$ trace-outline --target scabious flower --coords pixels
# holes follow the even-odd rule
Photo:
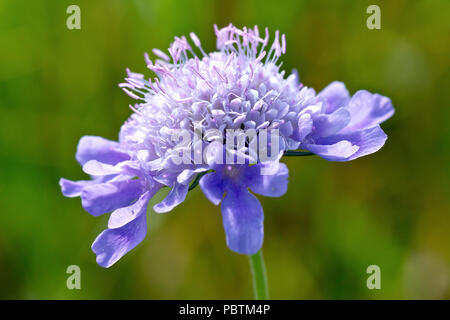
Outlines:
[[[227,245],[233,251],[244,254],[254,254],[261,248],[263,241],[263,209],[257,198],[250,192],[271,197],[279,197],[287,191],[288,168],[278,161],[287,150],[305,149],[329,161],[349,161],[381,149],[387,137],[378,125],[395,113],[389,98],[362,90],[351,97],[342,82],[333,82],[317,95],[313,89],[303,86],[294,73],[286,78],[278,60],[286,51],[286,39],[277,32],[269,48],[269,30],[261,37],[257,27],[238,29],[231,24],[221,29],[215,28],[218,51],[206,54],[197,36],[191,32],[192,47],[185,37],[176,37],[167,54],[157,49],[152,50],[157,58],[154,63],[146,53],[147,66],[158,77],[146,79],[144,75],[127,71],[126,83],[120,84],[121,89],[139,102],[131,107],[134,112],[121,128],[118,143],[94,136],[81,137],[75,157],[92,180],[79,181],[59,180],[62,191],[66,197],[81,197],[83,208],[95,217],[112,211],[107,227],[91,245],[100,266],[109,267],[143,240],[146,234],[146,213],[148,201],[163,187],[170,187],[169,194],[152,208],[158,213],[168,212],[185,200],[190,187],[198,181],[205,196],[216,205],[220,204]],[[250,147],[253,142],[270,157],[263,157]],[[235,138],[244,143],[236,145],[229,142]],[[227,135],[231,129],[234,136]]]

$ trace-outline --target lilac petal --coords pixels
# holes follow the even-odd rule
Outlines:
[[[97,263],[101,266],[107,268],[115,263],[124,255],[135,247],[145,238],[147,230],[146,217],[145,210],[143,210],[138,217],[127,224],[119,228],[105,230],[97,237],[92,245],[92,249],[96,256]]]
[[[181,172],[177,177],[177,182],[183,184],[189,184],[197,174],[208,170],[210,168],[206,167],[199,167],[201,168],[191,169],[186,169]]]
[[[223,224],[226,236],[226,241],[229,248],[233,251],[243,254],[255,254],[261,248],[263,241],[263,210],[261,205],[257,198],[244,189],[227,193],[222,203],[221,208],[223,220]]]
[[[161,158],[157,158],[157,159],[152,160],[145,163],[145,166],[146,170],[151,171],[156,171],[160,170],[164,168],[164,164],[162,159]]]
[[[283,135],[283,136],[287,137],[291,136],[294,131],[294,128],[291,122],[289,121],[286,122],[280,126],[280,131]]]
[[[179,174],[180,173],[176,171],[164,170],[160,173],[157,174],[152,178],[156,181],[161,184],[163,184],[167,186],[170,186],[177,182],[177,178]]]
[[[160,188],[155,188],[151,191],[148,191],[141,195],[141,197],[133,204],[127,207],[116,209],[110,216],[108,223],[108,228],[113,229],[119,228],[127,224],[141,215],[146,213],[147,209],[148,202],[151,198]]]
[[[326,109],[325,108],[326,113],[331,113],[338,109],[338,108],[346,106],[350,100],[350,96],[348,91],[346,88],[344,83],[337,81],[333,81],[335,82],[330,83],[326,88],[321,91],[318,95],[319,98],[324,101]]]
[[[120,169],[122,174],[135,177],[135,176],[140,177],[145,177],[145,174],[142,169],[140,165],[139,161],[135,161],[129,160],[130,161],[125,161],[117,164],[116,167]]]
[[[173,187],[164,200],[157,204],[153,207],[154,211],[158,213],[163,213],[171,211],[171,210],[182,202],[183,202],[186,197],[188,190],[189,186],[190,185],[186,184],[175,183]]]
[[[118,174],[122,171],[121,169],[109,164],[103,163],[96,160],[89,160],[83,165],[82,170],[86,173],[90,175],[97,176],[102,176],[114,174]]]
[[[223,181],[219,174],[215,172],[211,172],[206,174],[201,178],[199,183],[202,190],[204,194],[214,205],[218,205],[222,201],[223,195],[225,191]]]
[[[121,180],[117,181],[112,181],[88,186],[84,188],[81,193],[82,205],[86,211],[95,216],[101,215],[101,214],[112,211],[118,208],[128,206],[142,194],[142,182],[139,180]]]
[[[118,142],[108,140],[101,137],[93,136],[84,136],[79,141],[76,154],[76,158],[79,163],[83,165],[90,160],[96,160],[105,163],[114,165],[122,161],[128,160],[130,159],[129,155],[125,152],[121,150]]]
[[[82,170],[86,173],[93,176],[99,176],[116,175],[121,174],[130,176],[134,177],[135,176],[142,176],[143,174],[138,162],[134,161],[124,161],[117,164],[113,166],[109,164],[103,163],[96,160],[90,160],[83,165]]]
[[[116,175],[106,175],[99,177],[95,177],[91,180],[87,180],[73,181],[67,179],[61,178],[59,182],[63,195],[67,197],[76,197],[80,196],[83,188],[91,185],[108,182],[113,179],[117,179],[120,178]]]
[[[306,144],[301,147],[327,160],[332,161],[347,161],[349,158],[351,156],[357,152],[359,148],[357,145],[353,145],[350,141],[342,140],[334,143],[326,144],[328,143],[318,144]]]
[[[73,181],[62,178],[61,178],[59,182],[59,184],[61,188],[62,194],[67,197],[77,197],[81,195],[81,192],[83,188],[93,183],[95,183],[95,181],[91,180]]]
[[[297,139],[298,141],[302,141],[305,137],[311,133],[313,128],[313,121],[311,115],[308,113],[304,113],[299,117],[298,124],[298,132]]]
[[[381,123],[391,117],[395,113],[391,100],[388,98],[378,94],[372,94],[365,90],[359,90],[351,99],[347,108],[351,115],[351,121],[342,132],[349,132],[357,130],[371,128]]]
[[[347,126],[351,119],[349,111],[344,108],[340,108],[330,114],[324,114],[317,116],[314,120],[314,124],[315,130],[313,134],[314,137],[326,137],[335,134]]]
[[[324,143],[335,143],[336,141],[345,140],[350,141],[354,146],[358,146],[358,150],[354,153],[346,158],[344,161],[352,160],[375,152],[379,150],[384,144],[387,139],[387,136],[380,127],[381,126],[377,126],[368,129],[356,131],[350,133],[342,134],[337,135],[323,139],[319,142]]]
[[[197,173],[193,170],[189,169],[184,169],[177,177],[177,182],[181,184],[188,184],[192,179],[195,175]]]
[[[271,197],[279,197],[286,193],[288,184],[288,178],[289,174],[287,166],[283,163],[277,163],[271,164],[259,164],[252,166],[248,168],[248,172],[249,182],[247,186],[254,192],[261,195]],[[263,173],[265,172],[261,172],[263,168],[270,165],[277,165],[277,170],[273,173],[275,174],[267,175]]]

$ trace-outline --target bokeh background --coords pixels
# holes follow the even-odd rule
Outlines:
[[[131,99],[118,88],[127,67],[138,72],[146,72],[143,53],[155,48],[166,49],[174,36],[196,32],[207,52],[216,48],[212,24],[268,27],[274,32],[277,28],[287,35],[287,53],[283,58],[285,70],[298,69],[302,83],[320,90],[333,80],[343,80],[351,92],[364,88],[390,97],[396,109],[396,115],[382,126],[389,136],[386,146],[376,154],[347,163],[333,163],[314,157],[286,158],[290,171],[289,192],[281,198],[260,198],[265,210],[265,239],[264,248],[272,299],[365,299],[450,298],[450,196],[449,67],[450,2],[446,0],[400,1],[347,1],[175,0],[50,1],[0,0],[0,299],[251,299],[252,291],[247,258],[227,250],[219,209],[206,200],[199,189],[189,193],[187,201],[167,215],[149,214],[149,232],[144,242],[108,270],[97,266],[89,245],[106,226],[107,217],[95,218],[83,211],[78,198],[68,199],[60,195],[58,178],[80,179],[85,178],[74,158],[78,138],[87,134],[116,139],[120,127],[130,114]],[[81,290],[68,290],[66,268],[73,263],[81,267]],[[381,290],[368,290],[366,268],[373,263],[381,267]],[[66,9],[72,3],[81,7],[81,30],[68,30]],[[381,7],[381,30],[368,30],[366,9],[372,3]]]

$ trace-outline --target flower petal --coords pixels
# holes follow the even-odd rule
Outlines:
[[[83,188],[95,182],[96,181],[90,180],[73,181],[62,178],[61,178],[59,182],[59,184],[61,188],[62,194],[67,197],[77,197],[81,195],[81,192]]]
[[[347,126],[351,119],[349,111],[344,108],[340,108],[330,114],[324,114],[317,116],[314,120],[314,133],[311,135],[314,137],[326,137],[335,134]]]
[[[387,136],[380,127],[381,126],[377,126],[368,129],[356,131],[349,133],[344,134],[340,134],[330,137],[325,138],[320,141],[322,143],[331,144],[337,141],[343,140],[350,141],[353,145],[358,147],[357,151],[349,156],[344,160],[339,161],[347,161],[355,159],[375,152],[379,150],[384,144],[387,139]]]
[[[357,145],[353,145],[350,141],[342,140],[337,142],[328,144],[327,143],[315,144],[306,144],[301,147],[327,160],[332,161],[347,161],[351,156],[357,152],[359,148]]]
[[[107,176],[95,177],[91,180],[87,180],[73,181],[67,179],[61,178],[59,182],[63,195],[71,198],[80,196],[83,188],[95,184],[104,183],[113,179],[118,178],[117,175],[105,175]]]
[[[96,261],[101,266],[107,268],[115,263],[124,255],[135,247],[145,238],[147,230],[146,217],[145,210],[142,210],[138,217],[120,228],[104,230],[96,239],[92,245],[92,250],[97,256]]]
[[[151,198],[161,187],[155,187],[153,190],[145,192],[136,202],[129,206],[117,209],[111,214],[108,223],[108,228],[112,229],[119,228],[125,225],[138,217],[146,212],[147,208],[148,202]]]
[[[112,181],[105,183],[101,183],[93,185],[90,185],[84,188],[81,193],[82,205],[84,209],[92,215],[97,216],[107,212],[109,212],[122,207],[128,206],[142,194],[142,184],[140,180],[119,180],[117,181]]]
[[[188,190],[189,186],[190,185],[186,184],[175,183],[171,190],[168,194],[164,200],[157,204],[153,207],[154,211],[158,213],[165,213],[171,211],[171,210],[182,202],[183,202],[186,197]]]
[[[283,163],[275,162],[277,163],[263,164],[259,164],[249,167],[247,177],[248,175],[248,187],[254,192],[261,195],[271,197],[279,197],[286,193],[287,189],[289,172],[287,166]],[[267,170],[269,166],[274,166],[274,165],[278,166],[272,170]],[[265,174],[265,172],[271,173],[273,174]]]
[[[113,166],[109,164],[103,163],[96,160],[90,160],[83,165],[82,170],[86,173],[92,176],[99,176],[116,175],[121,174],[133,177],[136,176],[143,176],[142,170],[138,162],[134,161],[124,161],[117,164]]]
[[[120,149],[119,143],[114,141],[108,140],[101,137],[95,136],[84,136],[79,141],[76,154],[76,158],[78,162],[83,166],[87,161],[94,160],[108,164],[114,165],[122,161],[129,160],[130,158],[128,154]]]
[[[119,174],[122,170],[119,168],[115,166],[97,161],[98,160],[89,160],[83,165],[82,170],[86,173],[93,176],[102,176],[114,174]]]
[[[331,113],[338,109],[338,108],[343,107],[347,105],[350,99],[350,95],[343,82],[335,81],[331,83],[318,94],[319,99],[324,100],[326,110],[325,108],[326,113]]]
[[[374,127],[391,117],[395,113],[391,100],[384,96],[377,94],[373,94],[365,90],[359,90],[351,99],[347,108],[351,115],[351,120],[345,129],[340,132],[344,133]]]
[[[233,251],[243,254],[254,254],[261,248],[263,241],[263,210],[261,205],[257,198],[244,189],[227,193],[222,203],[221,208],[224,228],[226,236],[226,241],[229,248]]]
[[[199,183],[202,190],[204,194],[214,205],[218,205],[222,200],[224,192],[225,192],[222,178],[219,174],[215,172],[211,172],[206,174],[201,178]]]
[[[194,178],[197,174],[208,170],[210,168],[206,167],[199,167],[201,168],[191,169],[186,169],[181,172],[177,177],[177,182],[183,184],[189,184]]]
[[[305,114],[301,114],[298,120],[298,133],[296,138],[298,138],[295,140],[302,141],[308,135],[312,132],[313,126],[313,121],[311,115],[308,113],[303,113]]]

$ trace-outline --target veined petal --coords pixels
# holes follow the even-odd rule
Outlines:
[[[134,201],[142,194],[143,188],[141,180],[118,180],[86,186],[81,193],[82,205],[84,209],[92,215],[97,216],[131,204]]]
[[[311,116],[309,113],[305,113],[301,115],[300,116],[298,120],[298,125],[297,140],[301,142],[308,135],[312,132],[313,126],[313,121]]]
[[[97,176],[102,176],[114,174],[118,174],[122,171],[121,169],[109,164],[103,163],[96,160],[89,160],[84,164],[82,168],[84,172],[90,175]]]
[[[340,132],[343,133],[347,133],[353,131],[370,128],[379,124],[391,117],[395,113],[391,100],[384,96],[377,94],[373,94],[365,90],[359,90],[351,99],[347,108],[351,115],[351,120],[347,127]]]
[[[129,160],[121,162],[113,166],[109,164],[103,163],[96,160],[90,160],[84,164],[82,168],[84,172],[90,175],[95,176],[99,176],[116,175],[120,174],[130,176],[132,177],[137,176],[143,176],[142,170],[138,162]]]
[[[76,154],[76,158],[78,162],[83,166],[87,161],[94,160],[108,164],[114,165],[122,161],[129,160],[130,158],[128,154],[124,151],[120,150],[119,143],[114,141],[108,140],[101,137],[95,136],[84,136],[79,141]]]
[[[141,195],[139,199],[131,205],[127,207],[116,209],[110,216],[108,223],[108,228],[112,229],[119,228],[125,225],[138,217],[142,214],[146,214],[148,202],[151,198],[161,187],[156,187],[150,191],[148,191]]]
[[[317,116],[314,120],[314,125],[315,129],[313,135],[312,133],[313,137],[326,137],[338,133],[339,131],[347,126],[351,119],[350,112],[344,108],[340,108],[330,114],[324,114]]]
[[[324,100],[326,113],[331,113],[341,107],[345,107],[350,100],[350,95],[343,82],[335,81],[331,83],[318,94],[318,97],[322,100]]]
[[[259,164],[252,166],[248,168],[248,187],[254,192],[261,195],[271,197],[279,197],[286,193],[287,189],[289,172],[287,167],[284,163],[280,163],[276,162],[277,168],[273,172],[269,172],[273,170],[262,170],[271,164]],[[273,174],[266,174],[271,173]]]
[[[186,197],[188,190],[189,186],[190,185],[186,184],[175,183],[171,190],[168,194],[164,200],[157,204],[153,207],[154,211],[158,213],[163,213],[171,211],[172,209],[182,202],[183,202]]]
[[[233,251],[243,254],[255,254],[262,246],[264,233],[263,228],[263,210],[261,205],[257,198],[244,189],[243,190],[230,192],[226,195],[221,205],[223,224],[226,236],[226,241],[229,248]]]
[[[153,177],[154,180],[161,184],[163,184],[167,186],[170,186],[177,182],[177,178],[179,174],[179,172],[178,171],[168,170],[164,170],[159,173],[158,173],[154,176]]]
[[[210,168],[206,167],[199,167],[201,168],[191,169],[186,169],[181,172],[177,177],[177,182],[183,184],[189,184],[197,174],[208,170]]]
[[[387,139],[387,136],[379,126],[376,126],[368,129],[355,131],[350,133],[340,134],[330,137],[325,138],[320,141],[322,143],[329,143],[331,144],[341,140],[345,140],[351,142],[353,145],[358,147],[357,151],[349,156],[344,160],[339,161],[346,161],[355,159],[375,152],[379,150],[384,144]]]
[[[222,201],[223,195],[225,191],[224,188],[224,184],[222,178],[219,174],[215,172],[211,172],[206,174],[201,178],[199,183],[202,190],[204,194],[214,205],[218,205]]]
[[[93,180],[89,180],[73,181],[62,178],[61,178],[59,182],[59,184],[61,188],[62,194],[67,197],[77,197],[81,195],[81,192],[83,188],[96,182]]]
[[[346,161],[359,150],[359,146],[351,144],[352,142],[345,140],[339,140],[338,142],[326,144],[323,140],[321,144],[305,144],[301,147],[310,151],[315,154],[327,160],[332,161]]]
[[[117,262],[122,256],[135,247],[145,238],[147,230],[146,217],[145,213],[141,212],[135,219],[119,228],[104,230],[96,239],[92,245],[92,250],[97,256],[96,261],[101,266],[107,268]]]

